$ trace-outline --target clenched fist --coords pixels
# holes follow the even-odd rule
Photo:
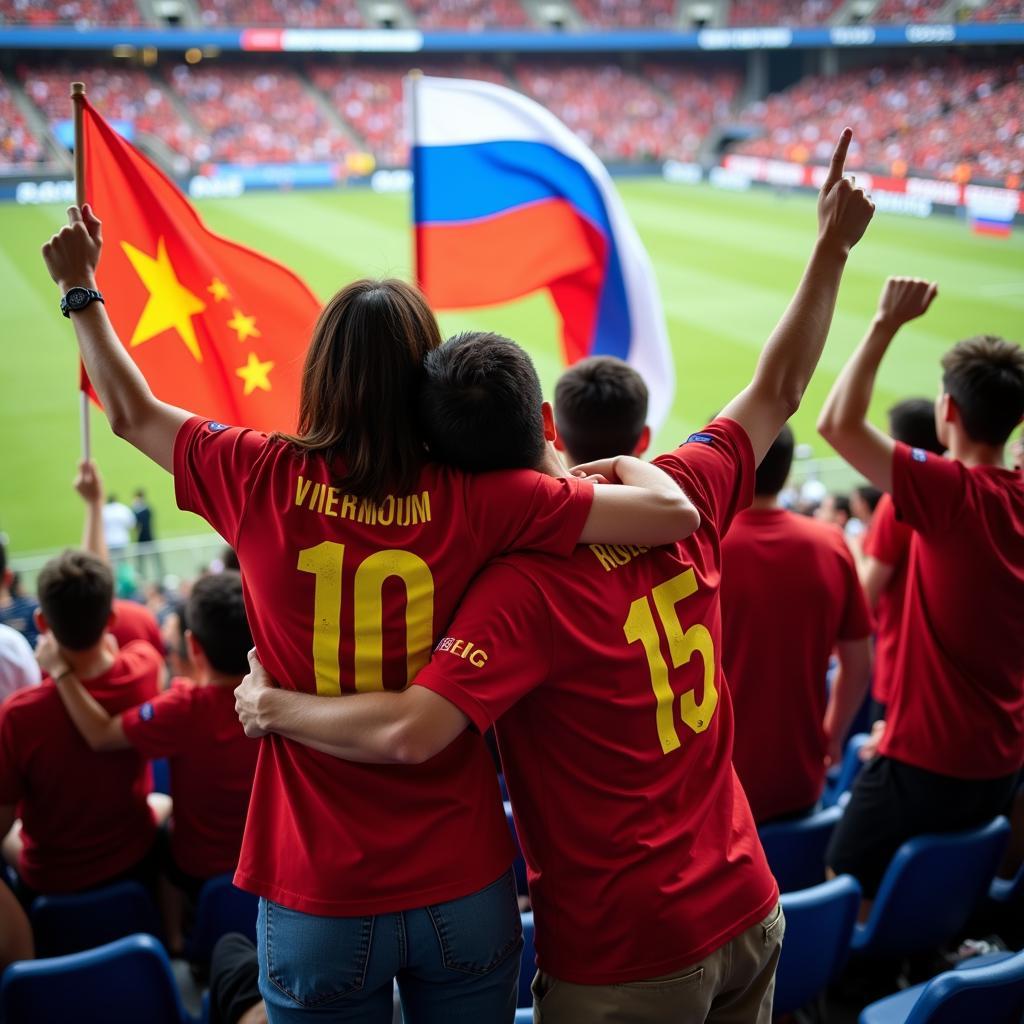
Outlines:
[[[914,278],[890,277],[885,283],[879,302],[876,318],[895,331],[908,322],[923,315],[927,310],[937,294],[938,287],[936,283]]]
[[[72,287],[94,287],[96,270],[102,246],[102,225],[88,204],[81,208],[74,206],[67,208],[68,224],[60,229],[42,248],[42,256],[52,279],[65,291]]]

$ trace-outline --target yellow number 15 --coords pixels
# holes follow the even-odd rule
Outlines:
[[[703,697],[698,705],[692,688],[679,697],[681,720],[696,734],[707,729],[717,708],[718,694],[715,685],[714,644],[710,633],[704,625],[696,624],[684,630],[679,621],[676,605],[697,591],[695,572],[692,568],[653,588],[652,593],[633,601],[623,628],[628,644],[641,643],[647,658],[651,682],[656,698],[656,725],[663,752],[667,754],[679,748],[681,743],[674,719],[675,695],[669,682],[669,670],[661,648],[661,643],[651,606],[651,598],[667,638],[673,668],[678,669],[689,662],[693,654],[698,652],[703,664]]]

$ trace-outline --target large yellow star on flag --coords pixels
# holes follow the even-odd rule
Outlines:
[[[202,363],[202,356],[191,317],[206,310],[206,304],[179,282],[168,256],[164,237],[159,237],[156,258],[152,257],[126,242],[121,243],[126,256],[149,292],[149,297],[130,341],[130,346],[135,347],[169,330],[175,330],[196,361]]]
[[[240,310],[235,307],[233,318],[228,322],[227,326],[235,331],[240,342],[244,342],[248,337],[260,337],[261,333],[255,326],[255,316],[247,316]]]
[[[256,389],[271,391],[271,385],[269,379],[269,374],[276,364],[272,361],[261,362],[255,353],[249,351],[247,365],[236,370],[236,375],[244,381],[244,395],[248,396]]]

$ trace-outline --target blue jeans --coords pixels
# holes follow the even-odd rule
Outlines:
[[[260,985],[271,1024],[316,1020],[357,1024],[392,1024],[393,982],[397,978],[405,1024],[513,1024],[523,939],[514,875],[511,870],[486,888],[457,900],[403,912],[363,917],[334,918],[305,914],[261,898],[257,923]]]

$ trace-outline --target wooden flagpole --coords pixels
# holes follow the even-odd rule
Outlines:
[[[76,204],[80,209],[86,201],[85,159],[83,123],[83,103],[85,99],[85,85],[81,82],[72,82],[71,87],[71,98],[73,110],[74,132],[74,164]],[[89,397],[85,390],[80,388],[80,422],[81,456],[84,461],[91,460],[91,434]]]

